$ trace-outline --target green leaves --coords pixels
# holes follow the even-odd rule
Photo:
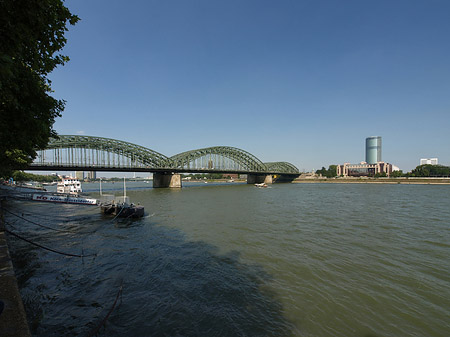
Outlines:
[[[450,176],[450,167],[439,165],[435,165],[425,164],[427,165],[422,165],[418,166],[414,169],[411,172],[411,176],[418,177],[437,177]]]
[[[67,30],[67,24],[75,24],[79,19],[76,15],[72,15],[61,0],[41,0],[37,1],[21,0],[0,0],[0,161],[0,176],[7,176],[13,168],[22,168],[36,157],[36,149],[43,149],[48,142],[49,137],[57,133],[52,129],[56,118],[61,116],[65,102],[51,97],[51,83],[46,76],[59,65],[63,65],[69,58],[58,53],[64,46],[66,42],[64,35]]]
[[[316,170],[315,174],[320,175],[320,174],[324,177],[331,178],[337,176],[337,165],[330,165],[328,169],[325,169],[325,167],[321,167],[323,168],[319,170]]]

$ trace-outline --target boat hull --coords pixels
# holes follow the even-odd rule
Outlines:
[[[48,195],[38,194],[34,194],[31,200],[38,201],[48,202],[59,203],[78,204],[83,205],[97,205],[98,201],[95,199],[80,197],[68,196]]]
[[[133,206],[111,205],[103,205],[102,207],[101,205],[102,212],[103,214],[108,215],[115,215],[116,217],[125,218],[136,218],[143,217],[144,215],[144,207],[142,206],[137,206],[133,205]]]

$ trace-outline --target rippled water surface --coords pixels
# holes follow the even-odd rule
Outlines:
[[[447,336],[450,329],[450,187],[427,185],[275,184],[265,190],[244,184],[185,184],[184,189],[152,189],[143,183],[129,183],[127,193],[131,199],[145,206],[146,218],[136,220],[117,220],[102,216],[96,207],[9,201],[5,207],[26,219],[55,228],[58,232],[36,226],[10,214],[5,215],[11,229],[45,246],[71,253],[98,254],[84,259],[56,255],[9,236],[11,250],[31,328],[36,336],[89,335],[107,315],[122,283],[123,292],[99,336],[351,336],[370,337],[393,336]],[[95,196],[99,185],[83,184],[84,190]],[[103,187],[120,195],[120,183]]]

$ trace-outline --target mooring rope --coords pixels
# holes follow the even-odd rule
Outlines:
[[[74,232],[70,230],[58,229],[53,228],[45,225],[40,224],[31,220],[27,219],[24,217],[14,213],[10,211],[3,207],[3,211],[4,210],[10,214],[15,216],[23,220],[40,227],[52,230],[57,232],[64,233],[69,233],[74,234]],[[99,225],[92,231],[81,231],[78,233],[83,234],[91,234],[96,233],[97,229],[101,227],[101,225]]]
[[[125,207],[124,206],[123,204],[122,207],[118,214],[113,218],[113,221],[119,216]]]
[[[24,241],[41,248],[58,254],[67,256],[84,258],[85,257],[96,256],[96,254],[92,254],[86,255],[82,254],[82,255],[77,254],[67,253],[55,250],[51,248],[49,248],[34,242],[19,235],[5,228],[5,231],[10,234]],[[8,222],[5,221],[5,223],[14,228],[16,228]]]
[[[19,218],[23,220],[38,226],[44,228],[59,232],[69,232],[71,231],[57,229],[47,226],[37,223],[31,220],[25,218],[19,215],[14,213],[3,207],[3,210],[10,214]]]
[[[108,313],[102,321],[92,330],[90,332],[88,335],[89,337],[96,336],[103,325],[104,327],[109,317],[113,311],[117,303],[119,296],[121,297],[122,292],[123,288],[123,281],[122,281],[117,294],[114,302]]]

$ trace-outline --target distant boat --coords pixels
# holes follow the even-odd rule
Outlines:
[[[75,178],[69,177],[60,177],[61,179],[62,180],[57,183],[57,193],[60,193],[73,195],[77,195],[82,192],[81,184],[79,180]]]
[[[45,182],[41,184],[44,186],[53,186],[58,184],[58,182],[56,181],[52,181],[54,182]]]
[[[255,186],[259,188],[263,188],[268,187],[268,185],[264,183],[256,183]]]

